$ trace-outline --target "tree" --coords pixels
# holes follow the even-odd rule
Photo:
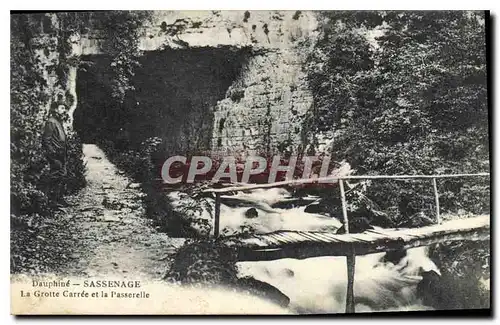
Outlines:
[[[438,12],[381,12],[359,13],[345,12],[325,13],[327,19],[316,52],[310,57],[309,78],[315,97],[315,126],[318,131],[330,130],[334,136],[332,154],[338,158],[345,158],[361,174],[425,174],[481,172],[489,170],[488,123],[484,15],[476,12],[442,11]],[[384,209],[395,209],[397,215],[405,217],[420,211],[432,214],[433,199],[430,184],[420,182],[404,183],[376,181],[370,183],[366,193]],[[447,210],[463,209],[477,213],[489,210],[489,185],[483,182],[473,187],[460,179],[440,184],[443,208]],[[483,196],[481,203],[470,200],[473,195]],[[378,36],[370,38],[377,30]],[[458,197],[470,197],[459,201]]]

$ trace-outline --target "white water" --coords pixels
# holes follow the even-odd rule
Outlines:
[[[230,207],[222,203],[220,207],[220,230],[226,229],[226,235],[234,234],[240,231],[242,226],[246,226],[250,227],[258,234],[267,233],[279,230],[324,231],[335,231],[342,226],[342,223],[337,219],[318,214],[304,212],[305,206],[297,207],[289,209],[282,209],[272,208],[271,205],[282,200],[290,195],[285,189],[274,188],[270,189],[258,189],[249,194],[238,192],[238,194],[230,197],[236,198],[250,202],[254,202],[253,207],[258,211],[258,218],[249,218],[245,217],[245,213],[250,207]],[[173,191],[168,194],[174,208],[178,208],[182,203],[191,200],[195,204],[193,200],[186,195],[177,191]],[[211,214],[205,209],[201,211],[193,211],[194,217],[202,219],[211,220]],[[208,200],[213,207],[213,200]]]
[[[305,259],[306,260],[282,259],[273,261],[245,262],[238,263],[240,276],[251,276],[274,286],[290,298],[290,309],[295,312],[306,313],[345,313],[345,304],[347,281],[346,257],[331,256]],[[420,310],[429,309],[422,305],[416,295],[416,286],[421,279],[418,272],[433,270],[439,272],[436,266],[428,257],[426,247],[420,247],[408,250],[407,255],[396,265],[389,262],[385,263],[381,261],[385,253],[374,254],[356,257],[356,267],[354,289],[357,312],[400,310]],[[342,224],[338,220],[317,214],[304,213],[305,206],[288,209],[271,209],[271,205],[289,196],[287,190],[274,188],[267,190],[256,190],[249,194],[239,192],[235,197],[258,202],[265,211],[256,207],[260,217],[253,219],[245,219],[244,212],[249,208],[232,208],[225,206],[221,209],[221,225],[236,231],[241,224],[251,224],[259,234],[282,229],[310,231],[315,230],[337,230]],[[274,214],[268,211],[275,210]]]
[[[305,260],[285,259],[272,261],[250,262],[238,262],[241,276],[251,276],[274,286],[290,298],[290,307],[293,311],[303,313],[343,313],[345,309],[347,274],[345,257],[324,257],[310,258]],[[422,278],[418,276],[420,268],[424,270],[437,270],[436,266],[427,256],[426,249],[422,247],[409,250],[408,255],[397,265],[380,261],[384,253],[374,254],[356,257],[356,267],[354,287],[356,306],[356,312],[371,311],[404,310],[428,309],[421,305],[415,293],[416,285]]]
[[[238,262],[240,276],[251,276],[274,286],[290,298],[290,308],[292,312],[307,313],[345,313],[345,304],[347,281],[347,271],[345,257],[332,256],[312,258],[302,260],[290,259],[283,259],[272,261]],[[404,258],[396,265],[389,262],[385,263],[381,261],[385,253],[374,254],[356,257],[356,267],[354,287],[356,306],[356,312],[407,310],[420,310],[429,309],[421,304],[416,295],[416,286],[421,279],[419,272],[433,270],[440,273],[436,266],[428,257],[426,247],[420,247],[409,250]],[[324,230],[336,231],[342,225],[339,220],[318,214],[304,212],[305,206],[288,209],[271,208],[271,205],[287,198],[289,194],[286,190],[274,188],[256,190],[249,194],[240,192],[232,197],[256,203],[254,207],[258,212],[258,218],[246,218],[244,214],[250,207],[241,207],[233,208],[221,203],[221,229],[227,228],[230,233],[239,231],[242,225],[252,226],[256,233],[266,233],[278,230],[299,230],[303,231]]]

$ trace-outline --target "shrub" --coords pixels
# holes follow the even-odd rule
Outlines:
[[[260,297],[278,304],[284,307],[288,306],[290,299],[276,288],[268,284],[250,277],[238,278],[237,255],[237,251],[234,249],[236,242],[228,243],[223,244],[221,241],[214,239],[206,239],[202,240],[188,240],[172,257],[172,263],[169,270],[163,279],[168,282],[183,285],[206,288],[223,286],[230,290]]]
[[[11,113],[11,143],[10,147],[11,163],[11,214],[17,216],[36,213],[42,216],[48,214],[50,202],[47,193],[56,186],[49,177],[49,169],[41,143],[41,135],[47,116],[45,111],[54,90],[49,87],[43,75],[45,69],[49,70],[61,66],[62,62],[53,62],[49,65],[41,61],[41,56],[34,53],[35,49],[55,50],[49,40],[33,41],[39,28],[37,23],[44,15],[13,15],[11,19]],[[81,141],[74,134],[68,134],[68,158],[67,162],[68,174],[61,186],[64,194],[73,193],[85,185],[84,170]]]
[[[170,282],[184,284],[210,286],[230,285],[235,284],[237,280],[236,251],[228,246],[223,245],[220,241],[211,239],[201,240],[188,240],[173,256],[173,262],[164,279]]]
[[[316,142],[315,135],[333,133],[334,141],[331,150],[332,156],[347,160],[359,174],[379,175],[476,173],[489,170],[488,123],[485,40],[484,36],[485,16],[479,12],[411,12],[403,13],[390,11],[378,12],[337,12],[322,12],[320,37],[309,57],[306,69],[314,100],[314,108],[309,112],[302,136],[305,144]],[[385,211],[393,211],[400,224],[408,223],[417,212],[431,219],[436,217],[431,182],[418,181],[404,182],[376,181],[370,182],[366,195]],[[482,180],[469,178],[465,180],[438,180],[442,212],[454,212],[459,209],[475,213],[489,213],[489,186]],[[370,41],[366,32],[378,28],[384,33]]]

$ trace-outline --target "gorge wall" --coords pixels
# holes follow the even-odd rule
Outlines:
[[[147,58],[155,57],[158,71],[154,72],[154,67],[148,66],[137,74],[137,78],[151,78],[150,83],[165,85],[154,92],[169,100],[136,108],[140,110],[156,110],[151,119],[142,121],[144,129],[157,130],[155,136],[178,138],[188,128],[193,137],[186,140],[193,142],[186,147],[193,147],[197,132],[210,132],[208,147],[201,148],[224,153],[249,152],[269,153],[283,149],[296,151],[303,147],[301,140],[302,122],[307,111],[312,107],[313,101],[303,69],[306,57],[314,45],[318,34],[318,23],[314,12],[289,11],[158,11],[153,13],[152,19],[144,25],[139,43]],[[98,30],[92,30],[84,34],[71,35],[71,58],[85,58],[101,62],[100,57],[106,56],[104,34]],[[78,98],[77,90],[78,67],[71,67],[65,93],[73,95],[75,99],[71,104],[68,128],[72,127],[76,109],[84,108],[78,104],[89,100]],[[177,112],[181,112],[194,121],[174,125],[168,122],[169,109],[173,105],[179,106]],[[230,75],[232,80],[226,80],[222,83],[226,89],[202,86],[217,83],[206,75],[213,72],[214,76]],[[191,94],[198,99],[181,107],[170,100],[178,95],[188,99]],[[188,57],[190,52],[201,51],[207,53],[204,59],[181,59],[184,54]],[[175,64],[175,71],[162,68],[158,59],[169,61],[169,54]],[[223,53],[222,49],[239,54],[225,60],[214,52]],[[58,23],[54,14],[46,14],[55,27]],[[238,71],[225,72],[229,65],[238,67]],[[190,92],[179,90],[181,85]],[[212,88],[217,90],[209,94]],[[201,119],[205,123],[196,123]],[[184,78],[186,82],[178,82]]]

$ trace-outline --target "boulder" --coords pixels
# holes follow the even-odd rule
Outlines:
[[[258,216],[258,212],[255,208],[251,208],[245,211],[245,217],[248,218],[257,218]]]
[[[308,213],[319,214],[325,212],[325,206],[319,203],[309,204],[305,209],[304,212]]]
[[[417,296],[422,300],[422,304],[431,307],[440,307],[442,295],[441,281],[441,277],[434,271],[430,271],[421,273],[422,279],[418,284],[417,287]]]
[[[406,255],[406,250],[400,249],[395,249],[397,250],[393,250],[387,251],[383,258],[383,261],[386,262],[390,262],[394,264],[395,265],[399,264],[399,263],[407,254]]]
[[[236,283],[239,289],[247,290],[248,291],[255,295],[271,301],[277,304],[282,307],[287,307],[290,302],[290,298],[283,293],[275,287],[265,282],[259,281],[252,277],[246,276],[248,277],[239,278]]]
[[[362,217],[356,217],[358,218],[353,218],[349,219],[349,232],[352,233],[361,233],[369,229],[375,229],[370,225],[370,221],[366,218]],[[337,234],[345,234],[345,229],[344,224],[342,227],[337,230]]]

